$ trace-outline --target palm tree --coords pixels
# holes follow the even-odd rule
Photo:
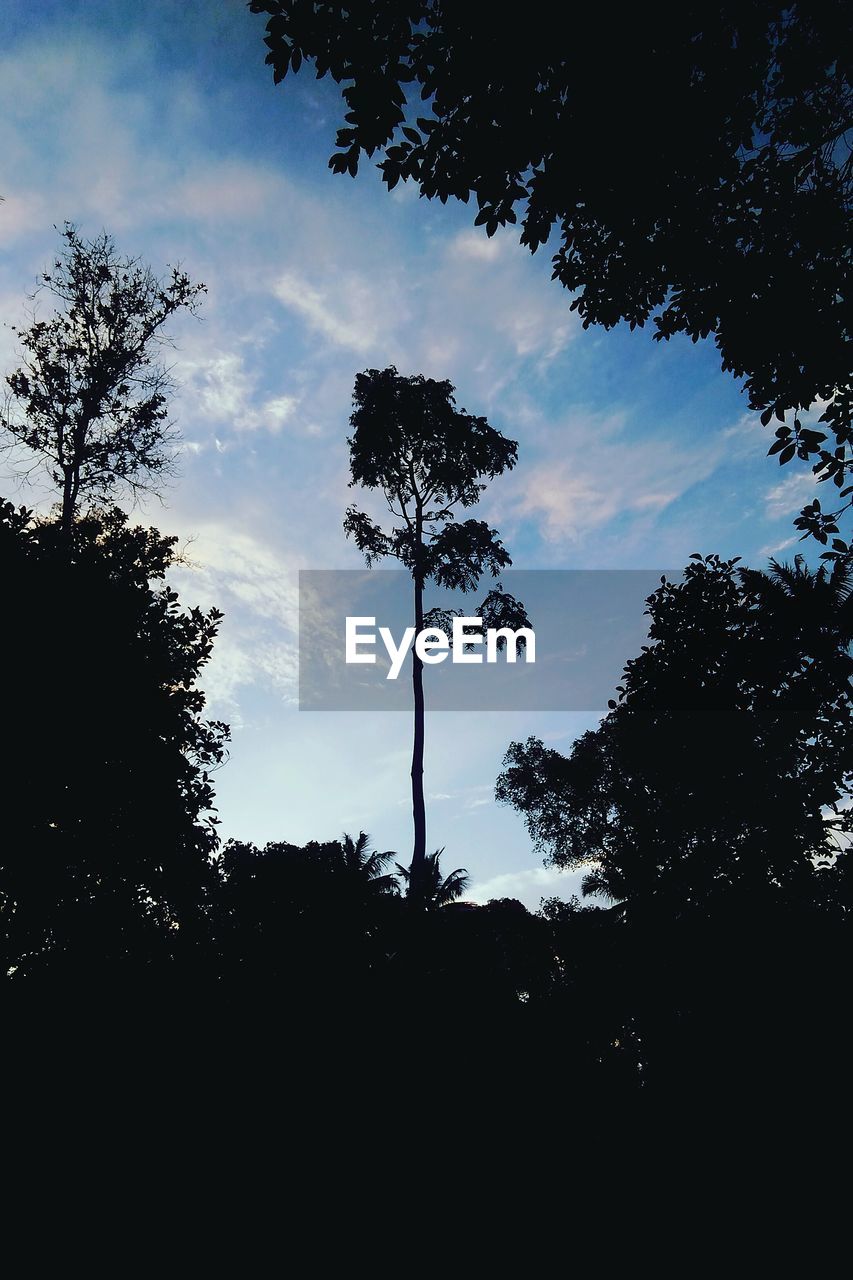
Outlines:
[[[796,555],[791,565],[771,559],[769,572],[744,568],[739,572],[744,588],[752,593],[758,606],[766,611],[782,609],[798,617],[805,625],[817,623],[822,629],[853,634],[853,555],[836,555],[830,566],[824,562],[816,571],[809,568],[802,555]]]
[[[444,851],[443,848],[426,856],[420,870],[413,875],[413,866],[406,868],[398,863],[397,868],[406,886],[406,897],[410,902],[427,910],[436,910],[459,898],[469,886],[470,878],[465,868],[459,868],[442,877],[440,866],[440,858]]]
[[[394,851],[369,851],[370,836],[362,831],[355,842],[349,834],[344,833],[340,846],[342,855],[340,866],[353,885],[358,887],[366,896],[371,897],[392,894],[398,892],[397,877],[392,873],[387,875],[383,870],[388,861],[395,856]]]
[[[586,897],[596,896],[606,898],[613,904],[617,904],[625,897],[626,889],[617,871],[612,868],[598,866],[584,875],[581,884],[581,896]]]

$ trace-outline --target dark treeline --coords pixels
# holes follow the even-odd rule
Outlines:
[[[70,551],[59,520],[37,520],[6,503],[0,520],[3,578],[13,624],[2,628],[7,740],[2,901],[5,989],[12,1004],[56,997],[105,1010],[103,1026],[145,1007],[158,1025],[204,1014],[220,1028],[259,1020],[284,1048],[298,1046],[306,1024],[354,1028],[390,1048],[416,1032],[429,1044],[559,1064],[563,1079],[619,1100],[642,1092],[725,1087],[735,1080],[817,1078],[831,1065],[850,968],[851,881],[844,848],[850,823],[849,653],[851,598],[844,564],[811,572],[800,563],[763,575],[711,557],[693,562],[681,584],[664,584],[651,601],[652,643],[627,669],[623,690],[603,722],[564,757],[533,740],[510,747],[497,794],[525,813],[534,839],[558,866],[589,866],[588,901],[550,899],[534,914],[513,898],[477,905],[463,900],[464,872],[447,873],[433,854],[414,897],[393,852],[375,852],[367,835],[311,844],[216,842],[211,771],[223,758],[227,729],[205,721],[197,680],[211,647],[219,615],[183,610],[162,579],[173,553],[172,541],[130,526],[120,513],[78,518]]]

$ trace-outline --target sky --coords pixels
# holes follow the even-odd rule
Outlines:
[[[388,366],[454,383],[458,402],[519,442],[518,467],[492,483],[477,514],[497,527],[518,569],[671,569],[695,552],[739,555],[755,566],[796,553],[792,518],[815,493],[809,469],[781,468],[766,455],[773,432],[761,428],[710,342],[654,343],[649,330],[583,330],[565,290],[550,280],[549,246],[531,256],[510,228],[489,240],[468,206],[422,201],[410,184],[389,194],[369,161],[354,180],[326,168],[341,114],[338,87],[306,70],[277,88],[265,63],[264,23],[239,0],[40,0],[0,0],[0,354],[3,373],[16,367],[14,324],[27,323],[27,296],[60,245],[55,227],[72,220],[86,238],[107,230],[120,252],[141,257],[159,273],[175,262],[208,287],[199,316],[175,319],[169,358],[178,385],[171,412],[182,437],[179,472],[164,493],[132,514],[179,538],[186,562],[173,575],[183,604],[220,607],[225,617],[203,681],[210,715],[232,724],[230,759],[215,775],[221,836],[255,841],[327,839],[362,830],[409,862],[411,721],[404,712],[310,712],[297,709],[298,570],[362,567],[340,524],[349,502],[347,433],[355,374]],[[562,751],[599,720],[595,713],[483,711],[428,714],[425,771],[429,849],[444,847],[443,867],[469,869],[473,901],[513,895],[535,909],[542,897],[578,893],[580,875],[544,867],[517,813],[494,804],[494,785],[508,743],[535,734]],[[0,494],[46,511],[53,499],[48,485],[5,473]]]

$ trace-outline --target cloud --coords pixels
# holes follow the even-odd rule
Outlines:
[[[436,367],[446,366],[454,377],[462,370],[467,384],[473,383],[487,403],[498,401],[504,388],[524,373],[529,373],[531,364],[540,374],[580,330],[580,322],[569,310],[567,295],[546,278],[539,278],[538,264],[532,271],[530,253],[517,243],[516,235],[508,231],[490,238],[471,228],[446,239],[437,269],[426,283],[421,295],[425,323],[422,344],[423,357]]]
[[[451,240],[449,251],[452,256],[464,259],[472,259],[476,261],[494,262],[501,256],[504,246],[504,240],[497,236],[488,238],[483,231],[469,230],[460,233]]]
[[[192,532],[182,563],[170,573],[184,603],[218,607],[225,615],[202,683],[211,702],[220,713],[240,723],[240,690],[253,685],[273,693],[288,705],[296,705],[298,681],[298,580],[295,562],[266,542],[237,525],[226,522],[201,522]]]
[[[774,543],[770,543],[760,549],[757,554],[759,559],[768,558],[772,556],[776,556],[781,552],[795,545],[800,540],[798,536],[792,536]]]
[[[765,513],[768,519],[775,519],[799,511],[814,494],[817,484],[811,471],[800,471],[785,478],[765,493]]]
[[[510,514],[516,519],[533,520],[543,540],[558,545],[576,543],[622,516],[653,519],[711,473],[726,454],[722,437],[691,445],[660,436],[641,437],[633,427],[629,431],[627,413],[617,412],[602,416],[580,413],[548,428],[539,459],[511,478],[512,489],[506,501]]]
[[[336,345],[364,354],[386,343],[396,324],[405,319],[405,310],[397,296],[398,291],[392,278],[372,282],[366,275],[350,271],[327,283],[313,282],[300,273],[291,271],[281,274],[272,290],[279,301],[303,319],[311,329]]]
[[[564,871],[551,867],[535,867],[517,871],[502,873],[480,882],[475,882],[465,896],[471,900],[483,903],[495,898],[514,897],[520,899],[529,907],[536,908],[541,897],[558,896],[566,899],[574,895],[580,895],[580,886],[586,871]]]
[[[178,365],[183,403],[193,421],[203,420],[241,432],[263,430],[275,435],[292,419],[300,402],[299,395],[281,394],[265,398],[259,389],[260,375],[247,369],[244,355],[234,350],[207,355],[183,356]]]
[[[268,400],[261,406],[260,415],[261,419],[266,420],[272,424],[274,429],[279,428],[292,417],[299,402],[297,397],[283,395]]]
[[[280,205],[289,190],[288,184],[278,175],[249,162],[226,159],[213,164],[208,162],[196,163],[190,173],[176,185],[167,200],[168,211],[177,218],[204,224],[231,223],[239,227],[250,225]]]

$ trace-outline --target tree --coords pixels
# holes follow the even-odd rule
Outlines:
[[[798,559],[792,567],[771,562],[770,573],[736,568],[736,563],[711,556],[690,563],[681,583],[664,582],[648,602],[651,644],[626,666],[623,687],[598,729],[582,735],[566,758],[534,738],[509,746],[496,796],[523,812],[534,841],[558,867],[594,867],[587,889],[665,917],[710,917],[721,908],[814,900],[818,877],[852,828],[853,757],[850,692],[853,603],[850,560],[811,572]]]
[[[200,958],[216,879],[213,857],[218,844],[211,773],[224,758],[228,727],[203,718],[204,696],[195,683],[209,657],[221,615],[217,611],[181,610],[174,590],[163,584],[177,539],[128,525],[126,515],[116,510],[78,519],[70,548],[59,522],[33,519],[32,513],[0,503],[0,560],[8,623],[0,634],[0,655],[7,678],[4,705],[6,751],[0,898],[4,974],[26,979],[69,982],[84,997],[90,985],[173,971],[176,963]]]
[[[181,308],[195,313],[205,286],[193,284],[183,271],[174,267],[163,281],[137,259],[118,256],[112,239],[105,233],[84,241],[73,224],[64,224],[64,250],[42,277],[39,287],[58,302],[51,319],[35,319],[27,330],[16,330],[25,357],[22,366],[5,379],[11,392],[3,423],[11,437],[39,456],[60,492],[60,524],[67,539],[71,536],[75,514],[84,495],[96,503],[110,500],[118,484],[141,490],[170,468],[174,438],[168,420],[166,403],[171,384],[168,371],[155,360],[155,350],[164,340],[162,325]]]
[[[426,910],[437,910],[458,899],[467,888],[470,882],[470,878],[465,868],[457,868],[444,877],[440,867],[440,858],[444,850],[440,849],[425,857],[422,868],[419,872],[413,860],[412,867],[406,868],[397,863],[397,869],[406,886],[407,896],[415,905]]]
[[[520,219],[521,242],[534,252],[556,230],[561,238],[552,273],[572,294],[584,326],[654,323],[657,340],[687,333],[694,342],[713,333],[725,370],[745,380],[750,406],[783,422],[773,448],[783,464],[795,456],[813,460],[819,476],[842,488],[853,466],[849,340],[850,293],[851,89],[849,70],[850,15],[842,0],[695,4],[620,12],[617,24],[608,8],[571,11],[562,27],[546,0],[496,18],[493,4],[436,0],[375,0],[359,5],[288,0],[250,0],[250,11],[268,15],[266,42],[276,84],[307,61],[341,84],[346,111],[329,167],[355,177],[361,156],[382,156],[378,166],[389,189],[411,178],[425,198],[476,200],[475,222],[489,234]],[[804,533],[832,534],[841,511],[821,513],[819,506],[803,509]],[[834,445],[797,414],[818,401]],[[418,95],[422,116],[408,108],[407,93]]]
[[[420,634],[427,623],[437,627],[447,614],[424,613],[424,587],[430,580],[449,589],[474,590],[485,572],[495,576],[512,561],[494,529],[478,519],[456,523],[453,509],[474,506],[485,488],[482,478],[493,478],[516,465],[517,445],[488,424],[487,420],[456,409],[451,383],[401,374],[392,366],[382,371],[370,370],[356,376],[351,423],[354,432],[349,436],[351,484],[380,491],[397,523],[387,533],[365,513],[352,506],[347,510],[343,526],[370,565],[384,557],[395,558],[413,578],[415,634]],[[411,873],[416,880],[426,863],[426,822],[423,783],[424,724],[423,663],[413,651],[414,739],[411,773],[414,826],[414,846]],[[490,592],[480,611],[485,626],[517,628],[530,625],[521,605],[498,587]]]
[[[229,841],[223,851],[216,932],[225,989],[234,988],[240,1005],[258,998],[267,1005],[271,989],[291,1007],[328,1009],[330,1002],[362,1007],[382,991],[388,957],[398,950],[402,908],[396,876],[383,872],[394,853],[369,851],[370,838],[362,831],[357,840],[345,834],[341,841],[311,842],[301,847],[282,842],[269,842],[262,850],[245,842]]]
[[[361,896],[370,899],[378,895],[393,894],[399,891],[395,875],[384,872],[385,865],[395,856],[393,851],[378,852],[369,850],[370,836],[362,830],[356,841],[348,834],[344,833],[340,846],[342,869],[348,880]]]

